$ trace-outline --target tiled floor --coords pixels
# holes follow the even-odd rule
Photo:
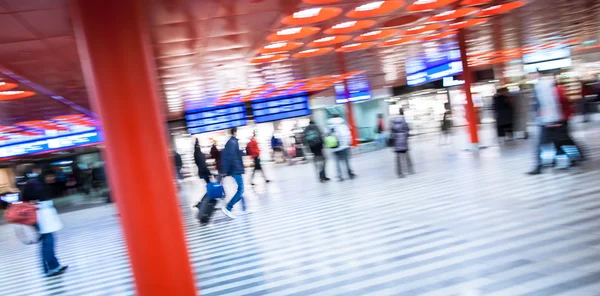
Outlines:
[[[592,161],[581,171],[549,171],[544,175],[532,177],[523,175],[531,166],[531,141],[483,149],[478,157],[464,150],[450,156],[450,147],[439,147],[435,136],[412,139],[412,151],[417,173],[405,179],[395,178],[392,155],[388,150],[358,155],[352,161],[359,178],[352,181],[317,184],[312,165],[269,167],[267,172],[275,182],[246,190],[251,212],[231,222],[218,212],[211,226],[201,228],[193,217],[195,213],[188,205],[182,206],[193,264],[202,295],[494,295],[600,295],[600,127],[577,136],[585,136]],[[57,235],[57,248],[60,259],[71,266],[67,274],[49,280],[40,275],[37,246],[23,246],[15,239],[11,225],[0,226],[0,295],[131,295],[135,293],[118,222],[109,206],[62,214],[66,228]],[[189,194],[201,183],[192,181],[184,186],[183,205],[200,198]],[[329,163],[330,174],[335,167]]]

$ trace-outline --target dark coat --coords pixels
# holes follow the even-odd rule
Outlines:
[[[210,157],[215,160],[215,164],[218,172],[219,171],[220,173],[221,165],[221,153],[216,146],[217,145],[213,145],[211,148],[210,153]]]
[[[175,151],[173,156],[174,158],[174,160],[175,166],[178,171],[182,169],[183,167],[183,163],[181,155],[177,152]]]
[[[194,157],[195,163],[198,169],[198,174],[201,178],[210,176],[211,174],[210,170],[209,170],[207,165],[205,156],[202,152],[199,145],[194,146]]]
[[[323,137],[322,133],[319,128],[316,124],[312,123],[312,124],[308,125],[305,129],[304,135],[305,137],[312,132],[313,132],[317,135],[318,139],[319,140],[313,143],[312,143],[306,139],[305,140],[309,147],[311,152],[316,156],[322,156],[323,154],[323,150],[324,146],[323,141]]]
[[[238,139],[232,136],[226,144],[225,147],[221,152],[221,162],[220,173],[228,175],[235,175],[244,174],[245,170],[242,158],[243,154],[239,147]]]
[[[393,148],[395,152],[404,152],[408,151],[408,140],[410,128],[403,115],[397,117],[393,117],[390,124],[391,132],[391,136],[393,140]]]
[[[32,179],[27,181],[23,188],[21,195],[21,201],[28,202],[39,200],[42,201],[48,200],[46,185],[37,179]]]
[[[496,94],[493,98],[493,108],[495,112],[496,116],[497,125],[502,126],[513,125],[514,109],[510,97],[500,94]]]

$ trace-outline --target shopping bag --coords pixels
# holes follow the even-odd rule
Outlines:
[[[15,226],[14,224],[15,234],[17,237],[22,243],[26,245],[30,245],[38,243],[40,239],[40,236],[35,227],[33,226],[24,225],[20,224],[16,224]]]

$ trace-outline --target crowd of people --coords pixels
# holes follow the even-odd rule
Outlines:
[[[60,264],[55,254],[54,237],[53,233],[61,229],[62,225],[54,208],[51,198],[70,187],[86,192],[92,187],[94,180],[106,182],[103,166],[98,166],[82,169],[73,162],[69,175],[57,166],[47,170],[29,166],[23,173],[24,179],[19,182],[20,195],[21,201],[28,205],[36,205],[22,210],[37,212],[38,221],[31,226],[36,230],[41,247],[41,257],[43,272],[48,276],[54,276],[64,272],[68,266]],[[572,167],[585,159],[582,147],[575,142],[570,134],[569,122],[574,110],[563,89],[551,74],[540,73],[533,91],[535,111],[539,130],[534,157],[534,169],[528,173],[534,175],[541,174],[543,166],[542,153],[544,146],[553,146],[557,156],[566,155]],[[210,184],[220,183],[223,177],[230,177],[235,181],[237,188],[234,195],[220,210],[231,219],[237,218],[232,209],[241,202],[243,212],[247,210],[244,194],[245,189],[243,176],[246,171],[243,159],[244,154],[253,160],[253,168],[250,182],[253,186],[256,174],[260,172],[266,184],[271,181],[264,172],[261,160],[261,153],[255,132],[243,151],[240,146],[237,129],[233,127],[230,131],[230,137],[222,150],[218,149],[215,140],[207,156],[202,151],[199,141],[195,140],[193,154],[199,178],[207,183],[207,191],[210,191]],[[326,129],[321,129],[312,119],[303,130],[301,139],[295,141],[307,148],[313,156],[313,160],[319,182],[327,182],[331,180],[327,175],[327,149],[335,159],[337,178],[340,182],[357,177],[351,166],[352,144],[351,130],[346,121],[338,114],[333,114],[327,121]],[[377,119],[378,143],[384,142],[395,154],[397,175],[401,178],[414,173],[413,163],[409,154],[409,144],[410,126],[404,115],[404,110],[400,108],[398,114],[392,115],[386,125],[381,115]],[[507,88],[500,88],[493,99],[493,106],[496,116],[496,131],[499,138],[510,138],[514,132],[515,112],[514,103]],[[452,122],[450,109],[447,105],[441,125],[441,136],[451,137]],[[173,151],[178,180],[182,178],[183,161],[181,155]],[[284,152],[283,144],[274,137],[271,143],[273,152]],[[217,173],[216,177],[207,164],[207,157],[214,159]],[[45,213],[48,217],[40,220],[40,213]],[[222,198],[225,192],[216,194]]]

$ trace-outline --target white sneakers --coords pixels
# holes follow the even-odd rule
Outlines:
[[[231,219],[235,219],[236,217],[232,212],[227,209],[227,207],[222,207],[221,209],[224,214]]]

